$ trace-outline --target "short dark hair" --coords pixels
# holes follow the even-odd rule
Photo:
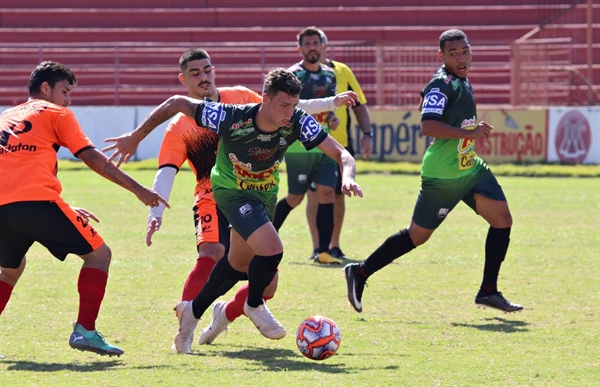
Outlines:
[[[302,30],[297,36],[299,46],[302,46],[303,41],[303,37],[308,36],[318,36],[321,43],[323,43],[322,36],[321,38],[321,33],[322,31],[318,28],[314,26],[310,26],[312,27],[307,27]]]
[[[71,86],[75,86],[77,83],[77,79],[71,70],[65,66],[57,62],[45,61],[39,64],[31,73],[28,83],[28,91],[30,96],[37,95],[40,91],[41,86],[43,82],[47,82],[52,89],[59,82],[63,80],[68,80]]]
[[[279,92],[283,92],[291,96],[298,96],[302,89],[302,85],[299,79],[291,72],[283,68],[277,68],[270,71],[264,78],[263,93],[273,98]]]
[[[183,53],[179,60],[179,67],[182,72],[186,70],[187,65],[191,61],[198,60],[207,59],[211,62],[211,59],[207,51],[200,49],[194,48],[190,49]]]
[[[452,29],[444,32],[440,35],[439,42],[440,50],[444,52],[446,42],[450,41],[459,40],[464,40],[468,43],[468,39],[466,35],[463,31],[456,29]]]

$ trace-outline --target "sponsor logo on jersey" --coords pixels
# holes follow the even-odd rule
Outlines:
[[[450,210],[447,208],[439,208],[437,212],[437,215],[439,219],[444,219],[448,214]]]
[[[444,79],[444,81],[447,85],[453,78],[454,77],[450,74],[448,74]]]
[[[258,140],[265,142],[271,141],[271,140],[273,136],[272,134],[259,134],[257,137]]]
[[[288,146],[288,144],[284,137],[280,137],[279,142],[279,148],[282,149]]]
[[[252,159],[256,161],[263,161],[270,160],[274,157],[276,150],[277,149],[273,148],[266,149],[258,147],[254,147],[254,148],[249,149],[249,154]]]
[[[453,90],[457,90],[460,86],[460,79],[456,78],[451,81],[451,84],[453,88]]]
[[[248,120],[241,122],[236,123],[231,125],[231,130],[235,130],[242,127],[246,126],[251,123],[252,123],[252,118],[249,118]]]
[[[206,102],[201,118],[202,126],[206,127],[212,131],[218,133],[220,124],[225,118],[226,113],[223,110],[223,105],[219,103],[210,101],[212,102]]]
[[[431,113],[442,115],[447,101],[447,97],[437,88],[433,88],[425,95],[421,112],[422,114]]]
[[[311,116],[307,115],[300,118],[299,122],[301,126],[300,141],[304,142],[309,141],[313,141],[321,131],[322,129],[321,125]]]
[[[253,207],[248,203],[246,203],[238,209],[239,212],[242,217],[249,217],[252,215],[253,211]]]
[[[234,131],[231,135],[231,137],[242,136],[252,132],[254,132],[255,128],[253,127],[250,127],[246,128],[239,128]]]

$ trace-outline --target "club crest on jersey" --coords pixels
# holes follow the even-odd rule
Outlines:
[[[242,217],[249,217],[252,215],[253,211],[253,207],[248,203],[246,203],[238,209],[239,212]]]
[[[202,126],[204,126],[216,133],[218,133],[220,124],[225,118],[225,113],[223,110],[223,105],[219,103],[210,101],[212,102],[206,102],[201,118]]]
[[[437,88],[432,88],[425,96],[423,102],[422,110],[421,114],[429,113],[433,113],[442,115],[447,101],[447,97]]]
[[[301,132],[300,139],[302,142],[314,140],[322,129],[321,125],[311,116],[306,115],[302,117],[299,121],[301,128]]]

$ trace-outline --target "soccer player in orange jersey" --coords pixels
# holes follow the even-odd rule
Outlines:
[[[215,202],[210,181],[210,172],[215,163],[219,138],[217,134],[206,130],[200,130],[194,120],[182,114],[178,114],[170,121],[161,146],[158,161],[159,168],[156,175],[153,188],[168,200],[178,169],[187,161],[196,177],[193,208],[198,256],[195,265],[187,276],[181,297],[182,301],[191,301],[200,293],[216,263],[226,254],[229,246],[229,223]],[[215,84],[215,69],[207,52],[200,49],[189,49],[179,59],[180,72],[179,80],[187,89],[189,96],[201,100],[206,98],[218,102],[233,104],[261,103],[263,99],[259,94],[243,86],[217,88]],[[243,314],[243,306],[248,294],[248,285],[244,284],[236,293],[233,299],[228,303],[221,301],[215,303],[213,310],[214,319],[211,325],[204,330],[199,340],[199,344],[209,344],[233,321]],[[352,93],[347,93],[339,96],[320,100],[302,101],[300,105],[309,111],[318,112],[326,110],[332,110],[358,97]],[[164,206],[159,206],[151,209],[148,219],[146,242],[149,247],[152,243],[152,235],[161,228]],[[265,300],[272,298],[277,286],[277,275],[263,295]],[[215,300],[208,300],[209,305]],[[228,264],[226,260],[220,264]]]
[[[144,205],[157,206],[160,201],[168,206],[167,202],[155,192],[142,186],[136,181],[110,163],[102,152],[98,151],[84,133],[73,113],[67,107],[71,102],[70,94],[77,81],[75,76],[67,67],[55,62],[42,62],[32,73],[28,84],[29,100],[2,113],[0,117],[0,236],[0,315],[8,303],[14,287],[25,269],[26,262],[25,255],[33,243],[37,241],[48,249],[52,255],[62,261],[71,253],[79,255],[84,261],[78,278],[79,312],[69,343],[72,348],[104,355],[122,355],[123,350],[108,343],[96,329],[95,324],[105,292],[112,251],[90,223],[89,219],[98,220],[94,215],[82,209],[72,208],[60,196],[62,189],[57,174],[57,151],[60,146],[65,146],[95,172],[135,194]]]

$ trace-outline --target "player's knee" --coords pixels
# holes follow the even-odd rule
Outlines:
[[[304,195],[288,195],[286,199],[287,203],[291,206],[290,207],[294,208],[301,204],[304,198]]]

